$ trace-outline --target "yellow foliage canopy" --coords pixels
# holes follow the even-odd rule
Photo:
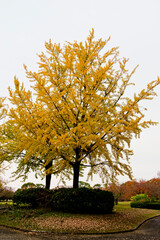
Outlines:
[[[113,48],[104,52],[104,47],[106,47],[108,42],[101,39],[97,40],[94,39],[94,30],[92,30],[84,44],[81,42],[67,43],[62,47],[58,44],[52,44],[51,41],[45,43],[46,53],[39,54],[39,68],[37,72],[28,71],[25,65],[26,75],[30,80],[32,85],[32,91],[26,91],[22,83],[22,86],[15,76],[15,90],[9,89],[11,102],[14,106],[9,110],[10,121],[15,127],[17,134],[17,148],[21,151],[26,151],[25,160],[25,164],[34,154],[35,158],[45,159],[44,164],[44,168],[49,162],[53,161],[53,166],[47,171],[60,173],[62,170],[69,171],[73,168],[75,174],[78,178],[76,167],[77,165],[80,172],[80,167],[91,166],[91,170],[88,174],[99,173],[102,179],[115,179],[118,174],[127,174],[130,178],[132,173],[129,163],[129,158],[133,153],[130,147],[130,143],[133,136],[139,136],[143,128],[146,128],[155,123],[151,121],[143,121],[144,115],[139,106],[139,102],[145,99],[152,99],[155,94],[154,89],[160,82],[159,78],[147,85],[147,88],[142,90],[139,94],[135,94],[133,100],[124,96],[126,88],[131,85],[130,78],[134,73],[136,68],[130,73],[126,67],[128,59],[120,59],[119,56],[118,48]],[[33,91],[35,97],[31,96]]]

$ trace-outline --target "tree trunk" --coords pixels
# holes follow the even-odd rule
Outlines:
[[[49,190],[50,188],[51,178],[51,174],[47,174],[49,175],[46,175],[46,181],[45,188]]]
[[[80,166],[80,162],[75,162],[73,166],[73,174],[74,172],[73,179],[73,188],[78,188],[79,182],[79,176]]]
[[[44,178],[46,178],[46,182],[45,187],[46,189],[50,189],[51,179],[51,173],[45,175],[47,176]],[[52,167],[52,161],[46,165],[45,168],[47,170]]]

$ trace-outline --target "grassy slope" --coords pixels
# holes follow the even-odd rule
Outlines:
[[[26,229],[43,230],[48,230],[54,232],[67,232],[78,233],[89,232],[87,233],[110,232],[121,231],[130,229],[134,228],[143,221],[148,218],[153,216],[160,215],[160,211],[156,210],[140,209],[134,209],[130,208],[129,202],[124,202],[118,204],[115,208],[113,214],[95,215],[76,214],[58,213],[48,212],[43,209],[37,209],[33,210],[29,209],[14,209],[11,207],[8,209],[0,210],[0,223],[5,225],[14,226]]]

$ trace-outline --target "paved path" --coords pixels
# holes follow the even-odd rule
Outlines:
[[[65,235],[59,235],[49,234],[43,233],[39,234],[31,232],[30,233],[14,230],[9,228],[3,227],[0,226],[0,240],[42,240],[40,239],[49,240],[80,240],[78,239],[87,240],[109,240],[107,239],[116,240],[160,240],[160,217],[157,217],[150,220],[145,223],[137,230],[132,232],[116,234],[107,234],[99,235],[101,234],[95,235],[69,235],[71,234]]]

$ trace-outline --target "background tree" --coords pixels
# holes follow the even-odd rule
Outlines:
[[[86,187],[84,188],[89,188],[90,190],[91,187],[89,183],[81,181],[79,181],[79,187],[81,188]]]
[[[160,199],[160,178],[153,178],[149,180],[144,180],[142,179],[138,181],[136,180],[128,181],[124,183],[120,184],[118,183],[114,184],[110,183],[106,188],[107,190],[112,191],[116,199],[117,195],[120,201],[130,201],[131,197],[136,196],[137,194],[141,195],[142,194],[148,194],[146,195],[150,198]]]
[[[130,79],[135,71],[129,72],[126,67],[128,60],[124,58],[120,59],[119,56],[118,48],[114,48],[103,51],[108,42],[101,39],[97,40],[94,39],[94,30],[92,30],[84,44],[81,42],[67,43],[61,48],[60,44],[52,44],[51,41],[45,44],[46,52],[39,55],[40,60],[38,64],[39,68],[37,72],[28,71],[25,65],[27,77],[30,79],[35,97],[32,99],[32,92],[25,90],[24,86],[20,84],[17,78],[15,78],[15,91],[9,88],[10,96],[10,100],[13,105],[9,113],[10,123],[14,125],[17,136],[17,148],[26,153],[22,163],[26,164],[33,155],[35,159],[45,159],[44,167],[49,165],[49,169],[45,169],[46,173],[59,173],[64,171],[69,176],[73,171],[73,187],[78,188],[79,174],[82,168],[91,167],[88,175],[90,178],[94,174],[98,173],[102,179],[106,181],[115,179],[120,174],[132,177],[132,171],[129,163],[129,159],[133,152],[130,148],[130,144],[133,136],[139,136],[143,128],[146,128],[155,123],[151,121],[143,121],[144,116],[143,111],[138,104],[145,99],[152,99],[155,94],[154,89],[160,82],[159,78],[149,84],[138,94],[134,94],[133,100],[125,95],[125,91],[131,84]]]
[[[31,182],[27,182],[29,183],[24,183],[21,187],[22,191],[23,189],[36,188],[42,188],[46,187],[42,184],[35,184]]]
[[[3,201],[7,201],[12,199],[14,194],[14,192],[12,188],[8,187],[4,186],[6,187],[4,187],[1,189],[0,190],[0,200]]]
[[[146,191],[149,197],[152,198],[152,197],[156,199],[160,199],[160,178],[154,178],[146,182]]]
[[[133,181],[128,181],[122,184],[121,185],[120,190],[121,188],[121,194],[119,199],[122,201],[130,201],[131,197],[137,195],[135,194],[139,194],[139,185],[137,181],[135,180],[131,180]]]
[[[6,186],[6,185],[5,181],[1,178],[0,179],[0,201],[5,201],[3,200],[7,201],[11,199],[12,199],[14,192],[12,188]]]
[[[108,186],[105,186],[105,189],[112,192],[114,196],[114,199],[117,206],[120,196],[121,198],[122,192],[121,183],[120,185],[117,181],[117,183],[113,182],[115,183],[109,183]]]

